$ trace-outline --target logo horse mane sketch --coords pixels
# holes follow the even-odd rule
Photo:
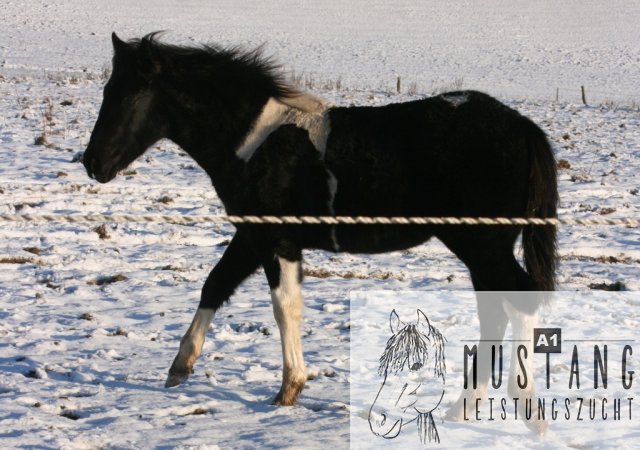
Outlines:
[[[444,351],[445,347],[445,338],[438,329],[432,326],[426,315],[421,310],[417,309],[417,321],[408,323],[403,323],[394,308],[390,315],[390,326],[392,334],[379,360],[378,376],[382,377],[382,383],[369,412],[368,419],[371,430],[375,435],[390,439],[397,437],[407,425],[416,423],[421,442],[440,441],[433,413],[441,404],[445,391],[445,378],[446,368]]]

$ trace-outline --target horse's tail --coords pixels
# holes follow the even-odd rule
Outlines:
[[[527,216],[538,218],[553,218],[557,217],[558,192],[556,163],[552,148],[543,131],[530,121],[527,136],[530,166],[527,208]],[[555,225],[528,225],[523,228],[522,240],[525,268],[536,283],[536,290],[551,291],[555,289],[555,274],[558,260],[557,247],[557,231]]]

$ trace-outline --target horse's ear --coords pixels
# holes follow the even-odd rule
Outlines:
[[[394,308],[390,315],[390,328],[392,333],[395,334],[401,329],[403,324]]]
[[[143,37],[140,43],[138,57],[138,69],[142,76],[148,79],[161,74],[167,71],[169,64],[167,59],[163,55],[159,53],[153,41],[155,34],[154,32],[153,34]]]
[[[129,48],[129,45],[118,37],[115,32],[113,32],[111,37],[114,50],[115,53],[120,53],[118,52],[124,51]]]
[[[423,328],[428,331],[430,329],[430,324],[429,320],[425,314],[419,309],[417,311],[417,315],[418,319],[416,325],[419,328]],[[428,332],[426,333],[429,334]]]

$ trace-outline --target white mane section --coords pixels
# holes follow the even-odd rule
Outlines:
[[[327,140],[330,130],[330,126],[326,112],[332,106],[323,100],[309,94],[301,93],[293,97],[280,99],[270,98],[264,106],[262,111],[253,124],[251,129],[240,146],[236,151],[237,156],[246,161],[250,159],[255,151],[267,138],[270,134],[283,124],[294,124],[308,131],[310,139],[317,150],[324,156]]]
[[[274,130],[284,123],[284,118],[287,107],[273,98],[269,98],[262,111],[253,124],[251,129],[245,137],[244,141],[236,151],[236,155],[247,162],[253,155],[255,151],[266,139]]]

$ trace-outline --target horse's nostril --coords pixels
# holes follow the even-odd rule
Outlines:
[[[95,179],[97,172],[97,163],[95,159],[93,159],[90,164],[91,173],[91,177]]]

